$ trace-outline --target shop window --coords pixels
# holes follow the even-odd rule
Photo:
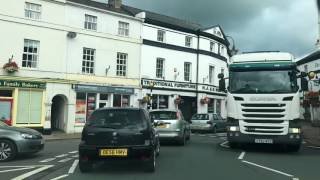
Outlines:
[[[0,120],[5,123],[9,125],[11,125],[12,121],[11,114],[12,116],[12,101],[14,100],[6,99],[0,99]]]
[[[41,91],[21,90],[19,90],[19,92],[18,97],[19,95],[18,104],[18,108],[16,124],[41,124],[42,106],[42,104],[43,92]]]
[[[99,101],[99,108],[102,108],[107,106],[108,104],[108,94],[100,94]]]
[[[168,108],[168,104],[169,96],[163,95],[152,95],[152,109],[166,109]],[[151,105],[149,102],[148,106],[150,107]],[[151,96],[149,93],[148,96]]]
[[[0,97],[12,97],[12,90],[0,90]]]
[[[130,96],[128,95],[124,95],[114,94],[113,97],[114,97],[113,100],[113,107],[129,107],[130,105]]]
[[[208,105],[208,113],[214,113],[214,106],[215,100],[211,98],[210,99]]]
[[[85,123],[86,121],[86,93],[77,93],[76,98],[76,110],[75,121],[76,125],[78,123],[82,124],[80,123]]]
[[[94,93],[88,93],[87,96],[87,120],[96,108],[96,94]]]
[[[221,114],[221,100],[216,100],[216,112],[217,114]]]

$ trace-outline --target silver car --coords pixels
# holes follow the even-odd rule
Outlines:
[[[185,121],[185,120],[180,110],[160,109],[156,110],[151,110],[150,113],[151,119],[154,123],[159,134],[160,141],[163,140],[174,141],[178,141],[180,145],[185,145],[187,140],[190,140],[191,129],[190,128],[189,122]]]
[[[203,131],[215,133],[218,131],[224,131],[226,127],[226,121],[218,114],[204,113],[202,114],[194,114],[191,119],[191,124],[190,126],[192,131]]]
[[[35,153],[41,151],[44,147],[44,140],[41,134],[37,131],[32,129],[26,128],[11,127],[1,121],[0,122],[0,162],[8,161],[13,159],[19,154],[31,153]]]

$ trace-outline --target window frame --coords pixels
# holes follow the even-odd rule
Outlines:
[[[156,57],[156,78],[158,78],[163,79],[165,77],[164,74],[165,59],[163,58],[158,57],[157,59]]]
[[[118,21],[118,35],[121,36],[127,37],[129,36],[130,24],[127,22],[122,21]]]
[[[215,66],[213,65],[209,65],[209,75],[208,73],[209,80],[209,84],[212,84],[210,85],[214,84],[214,78],[215,70]],[[212,68],[212,72],[211,70]]]
[[[191,68],[192,70],[192,63],[190,62],[184,62],[184,81],[189,81],[187,82],[191,81],[191,77],[192,73]],[[186,71],[187,67],[188,67],[188,72]],[[189,65],[189,68],[188,66],[185,65]]]
[[[93,31],[97,31],[97,25],[98,17],[93,15],[85,14],[84,29]]]
[[[84,74],[93,74],[95,73],[95,69],[96,49],[91,48],[83,47],[82,60],[81,72]],[[86,53],[88,50],[90,53]],[[87,63],[89,63],[89,66],[87,66]],[[91,51],[92,52],[94,53],[92,55]],[[92,72],[89,70],[92,69]],[[86,60],[85,58],[86,56]]]
[[[36,20],[41,20],[42,10],[42,5],[40,4],[29,2],[25,2],[25,8],[24,6],[25,14],[25,18]],[[40,9],[32,9],[32,7],[36,7]]]
[[[192,36],[185,36],[185,46],[188,47],[192,47],[192,38],[193,40]]]
[[[165,42],[165,36],[166,32],[164,30],[160,30],[160,28],[157,32],[157,41],[160,42]]]
[[[215,52],[215,45],[216,43],[212,41],[210,41],[210,48],[209,46],[210,52]]]
[[[40,50],[40,41],[36,40],[28,39],[24,39],[24,43],[22,57],[21,66],[22,68],[31,69],[37,69],[39,64]],[[29,52],[29,48],[31,48],[33,52],[35,48],[36,49],[36,53],[32,52]],[[27,58],[31,55],[31,59]],[[27,48],[27,51],[25,51],[25,48]],[[30,66],[28,66],[28,63],[30,63]],[[27,44],[29,46],[26,46],[26,42]],[[24,58],[26,55],[26,59]],[[24,66],[24,62],[26,63]],[[36,60],[33,59],[35,58]]]
[[[117,56],[116,69],[116,76],[121,77],[125,77],[127,76],[128,68],[128,55],[127,53],[117,52]],[[126,58],[121,59],[122,56]],[[124,61],[124,63],[121,63],[119,62]]]

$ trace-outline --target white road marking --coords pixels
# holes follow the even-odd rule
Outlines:
[[[73,174],[79,162],[79,160],[75,160],[70,168],[68,172],[69,174]]]
[[[296,177],[292,178],[292,180],[299,180],[299,178],[294,178]]]
[[[36,167],[34,166],[0,166],[0,168],[17,168],[30,167]]]
[[[318,146],[306,146],[310,148],[320,149],[320,147]]]
[[[55,156],[57,158],[61,158],[69,155],[67,154],[63,154]]]
[[[78,155],[75,155],[71,157],[75,158],[78,158],[80,156]]]
[[[249,164],[263,169],[277,173],[285,176],[291,177],[293,178],[294,176],[290,174],[285,173],[271,168],[256,164],[257,163],[253,163],[248,161],[242,160],[243,163]]]
[[[68,176],[68,174],[63,174],[65,175],[62,175],[52,179],[50,180],[57,180],[62,179]]]
[[[306,141],[302,141],[302,144],[306,144]]]
[[[63,163],[68,161],[72,159],[73,158],[66,158],[64,159],[63,159],[59,161],[57,161]]]
[[[78,153],[78,151],[77,151],[72,151],[68,153],[73,154]]]
[[[207,136],[205,135],[199,135],[197,136],[203,137]]]
[[[211,135],[208,137],[217,138],[217,136]]]
[[[41,167],[32,171],[21,175],[10,180],[22,180],[29,177],[33,175],[41,172],[50,168],[54,166],[55,165],[42,165],[44,166],[39,166],[37,167]]]
[[[227,145],[225,145],[229,142],[227,141],[224,142],[219,145],[226,148],[231,148]]]
[[[4,170],[0,171],[0,173],[10,172],[15,171],[25,170],[35,168],[33,167],[24,167],[22,168],[18,168],[14,169]]]
[[[219,139],[223,140],[227,140],[227,138],[225,137],[219,137]]]
[[[49,159],[45,159],[41,161],[38,162],[43,163],[44,163],[52,161],[56,159],[57,158],[47,158]]]
[[[241,153],[238,158],[240,160],[242,160],[244,157],[246,153],[244,151],[242,152]]]

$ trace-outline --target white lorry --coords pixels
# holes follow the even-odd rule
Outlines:
[[[290,53],[278,52],[257,52],[253,53],[246,53],[233,56],[229,65],[229,78],[225,78],[220,73],[218,77],[220,78],[219,89],[223,91],[227,91],[227,138],[232,149],[240,144],[249,143],[276,144],[283,144],[291,151],[298,151],[302,142],[300,122],[300,100],[299,89],[307,90],[307,81],[305,78],[306,74],[298,72],[294,58]],[[225,88],[225,79],[229,79],[227,90]],[[300,89],[298,83],[298,79],[301,79]]]

